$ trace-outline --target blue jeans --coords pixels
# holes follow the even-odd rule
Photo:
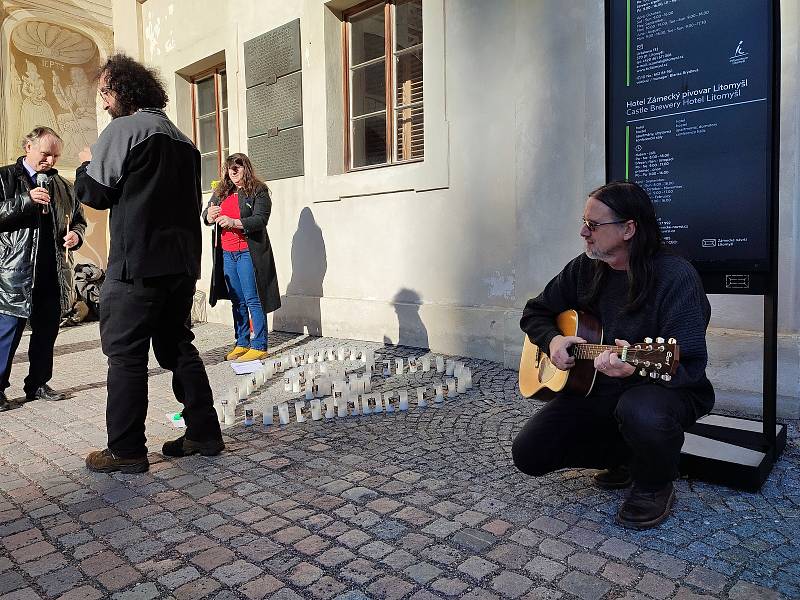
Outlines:
[[[24,319],[0,313],[0,371],[3,377],[3,381],[0,381],[0,392],[3,392],[9,385],[7,378],[10,373],[10,369],[13,358],[12,351],[19,340],[17,336],[21,337],[22,329],[20,322],[24,323]]]
[[[224,267],[224,274],[232,305],[232,310],[237,346],[246,347],[257,350],[267,350],[267,331],[266,320],[258,293],[253,265],[249,251],[223,251]],[[250,340],[250,323],[252,319],[253,336]]]

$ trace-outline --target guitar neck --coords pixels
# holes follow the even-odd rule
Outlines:
[[[587,344],[575,344],[573,355],[575,359],[588,359],[592,360],[607,350],[617,354],[621,359],[626,360],[627,356],[636,351],[629,347],[622,347],[611,345]]]

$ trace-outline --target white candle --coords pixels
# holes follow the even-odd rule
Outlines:
[[[337,350],[337,358],[339,361],[343,361],[344,359],[344,347],[339,347]]]
[[[373,410],[374,413],[383,413],[383,405],[382,398],[380,393],[376,393],[371,395],[373,396],[375,402],[375,406]]]
[[[254,420],[253,409],[248,407],[245,411],[244,425],[247,426],[251,426],[254,424]]]
[[[225,412],[224,413],[224,421],[226,425],[233,425],[235,422],[235,404],[227,403],[224,408]]]
[[[358,416],[360,413],[360,396],[356,393],[349,395],[348,404],[352,404],[352,409],[351,414],[354,416]]]
[[[222,402],[221,401],[219,402],[215,402],[214,404],[214,408],[216,412],[218,420],[218,422],[223,423],[224,423],[224,406]]]
[[[473,386],[472,377],[472,373],[470,368],[465,368],[465,373],[466,385],[467,389],[471,389]]]
[[[289,422],[289,412],[288,405],[285,401],[278,406],[279,417],[279,421],[281,425],[287,425]]]
[[[369,405],[369,395],[361,395],[361,411],[363,415],[369,415],[372,411]]]
[[[299,424],[306,421],[305,417],[303,413],[303,409],[305,408],[305,400],[296,400],[294,405],[296,417],[296,420]]]
[[[435,386],[435,396],[434,401],[437,403],[442,403],[443,401],[443,387],[440,383]]]
[[[364,376],[363,380],[364,384],[364,391],[368,393],[371,392],[372,388],[371,381],[371,377],[369,372],[367,372]]]
[[[447,386],[447,395],[449,399],[457,395],[456,382],[454,378],[449,378],[446,380]]]
[[[284,391],[286,392],[290,392],[292,388],[292,376],[288,375],[284,377]]]
[[[466,380],[462,373],[462,376],[457,379],[456,382],[456,390],[458,394],[460,394],[465,393],[467,389],[466,386]]]
[[[408,399],[408,394],[407,390],[401,390],[399,393],[399,411],[407,411],[409,406]]]
[[[391,400],[394,394],[395,393],[391,391],[384,393],[383,397],[385,409],[387,413],[394,412],[394,405]]]
[[[239,401],[243,400],[247,398],[247,394],[246,385],[244,382],[239,383],[236,388],[237,393],[235,401]]]
[[[318,399],[313,399],[311,402],[311,410],[312,420],[317,421],[322,418],[321,407],[321,401]]]
[[[337,405],[337,416],[341,418],[347,416],[347,403],[344,397],[340,397],[336,399]]]
[[[454,367],[454,360],[450,359],[449,358],[446,362],[446,370],[445,374],[449,377],[453,375]]]
[[[424,386],[416,388],[417,396],[417,405],[419,408],[423,408],[427,407],[427,402],[425,398],[425,390]]]
[[[273,419],[274,405],[264,406],[262,421],[264,426],[269,426],[273,424]]]
[[[396,373],[399,375],[403,374],[404,368],[404,362],[403,358],[399,358],[395,360],[396,364]]]
[[[335,404],[333,398],[329,397],[325,401],[326,410],[325,415],[325,419],[333,419],[335,414],[334,412]]]
[[[437,355],[435,361],[436,365],[436,369],[438,373],[440,373],[444,372],[444,361],[443,357]]]
[[[417,359],[416,357],[412,357],[408,359],[409,368],[409,372],[412,373],[416,373],[417,369]]]
[[[307,384],[305,390],[305,400],[312,400],[314,397],[314,386],[310,384]]]
[[[385,377],[390,377],[391,375],[391,367],[390,369],[391,362],[390,360],[386,360],[382,362],[384,362],[383,375]]]
[[[292,390],[290,390],[294,393],[299,393],[300,391],[300,382],[299,378],[294,378],[292,382]]]

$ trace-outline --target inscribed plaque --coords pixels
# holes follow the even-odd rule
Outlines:
[[[277,136],[262,135],[248,139],[248,154],[258,175],[267,181],[304,175],[303,130],[302,126],[279,131]]]
[[[261,84],[247,89],[247,132],[248,138],[261,135],[274,128],[285,129],[302,125],[303,121],[302,108],[302,98],[301,71],[279,78],[275,84]]]
[[[246,87],[250,88],[259,84],[274,80],[278,77],[292,73],[301,69],[300,35],[300,21],[297,19],[265,33],[244,43],[244,48]]]

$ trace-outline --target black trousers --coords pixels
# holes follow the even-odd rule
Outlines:
[[[155,356],[160,366],[172,372],[172,388],[176,399],[184,405],[183,415],[186,425],[185,438],[200,442],[222,438],[208,378],[200,356],[192,343],[194,336],[189,326],[192,302],[196,280],[185,275],[171,275],[146,279],[128,280],[107,279],[102,287],[99,316],[102,349],[108,360],[107,390],[108,394],[106,417],[108,433],[108,448],[119,457],[134,458],[146,455],[145,419],[148,406],[148,356],[151,340]]]
[[[39,387],[49,382],[53,375],[54,347],[58,333],[61,317],[60,290],[56,272],[54,267],[50,270],[37,270],[33,290],[31,304],[31,314],[29,319],[19,318],[17,328],[0,381],[0,390],[5,390],[10,384],[10,377],[13,359],[22,337],[26,323],[30,320],[31,334],[28,351],[29,363],[28,374],[24,381],[24,391],[27,396],[32,396]]]
[[[657,489],[678,477],[678,465],[685,431],[699,416],[692,400],[677,391],[655,384],[644,384],[628,389],[620,395],[579,397],[560,395],[541,408],[526,424],[514,440],[512,450],[514,463],[521,471],[529,475],[540,476],[562,468],[610,468],[629,463],[634,480],[645,488]]]

